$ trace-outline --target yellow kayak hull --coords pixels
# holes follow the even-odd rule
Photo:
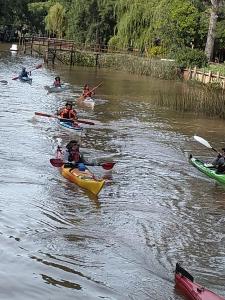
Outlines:
[[[87,169],[84,171],[79,171],[78,168],[73,168],[61,166],[60,172],[63,177],[76,184],[80,187],[87,190],[91,192],[95,195],[98,195],[105,183],[105,180],[101,179],[95,179],[93,173],[92,173]]]

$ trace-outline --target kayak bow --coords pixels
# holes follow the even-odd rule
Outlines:
[[[209,177],[216,180],[217,181],[223,184],[225,184],[225,174],[221,173],[217,173],[217,169],[213,166],[210,164],[205,163],[200,160],[196,158],[192,157],[192,154],[189,159],[190,163],[200,171]]]
[[[225,300],[225,298],[222,297],[217,295],[213,292],[196,283],[194,283],[194,279],[192,275],[190,274],[177,263],[176,265],[175,276],[175,283],[176,285],[189,299],[194,300]]]
[[[81,171],[77,168],[64,167],[66,166],[64,164],[60,169],[60,173],[61,173],[63,177],[83,188],[91,192],[95,195],[98,195],[101,190],[104,186],[105,180],[101,179],[96,179],[93,174],[87,168],[85,171]]]

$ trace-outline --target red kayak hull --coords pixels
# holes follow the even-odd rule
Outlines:
[[[179,272],[179,270],[178,268],[178,272],[176,268],[175,277],[175,282],[177,287],[191,300],[225,300],[225,298],[215,294],[215,293],[194,282],[190,280]]]

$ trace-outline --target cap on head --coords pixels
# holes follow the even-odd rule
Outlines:
[[[225,148],[222,148],[222,151],[225,151]]]

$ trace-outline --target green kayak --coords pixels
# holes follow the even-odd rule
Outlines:
[[[196,158],[192,157],[192,155],[191,154],[189,159],[191,164],[203,173],[209,177],[216,180],[217,181],[223,184],[225,184],[225,174],[223,173],[217,173],[217,169],[210,164],[205,163],[202,161]]]

